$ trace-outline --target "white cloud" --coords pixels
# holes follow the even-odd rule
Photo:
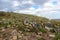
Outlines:
[[[14,10],[14,12],[26,13],[26,14],[34,14],[34,15],[38,15],[38,16],[44,16],[44,17],[48,17],[48,18],[54,18],[55,16],[54,16],[55,14],[59,14],[59,11],[60,11],[60,0],[2,0],[3,1],[11,3],[13,5],[11,6],[12,8],[10,9],[11,12],[11,9],[13,9]],[[33,5],[38,5],[39,7],[38,9],[36,9],[34,7],[32,7]],[[56,1],[57,3],[56,5],[53,4],[54,1]],[[8,6],[9,7],[8,10],[9,10],[10,7]],[[4,5],[6,5],[4,4]],[[7,7],[6,8],[7,8]],[[54,15],[53,15],[54,14]]]
[[[22,1],[22,4],[28,4],[26,3],[31,4],[35,4],[31,1],[33,0],[28,0],[26,1]]]
[[[33,0],[34,3],[39,5],[43,5],[45,3],[49,1],[50,0]]]
[[[1,10],[0,11],[9,11],[7,10],[9,9],[5,8]]]
[[[3,2],[9,2],[9,0],[0,0]]]
[[[36,12],[36,11],[32,6],[31,8],[22,10],[14,11],[15,12],[21,13],[30,14],[35,14]]]
[[[18,6],[19,6],[19,2],[17,1],[13,1],[12,4],[13,9],[14,8]]]
[[[52,2],[54,1],[51,0],[43,4],[43,6],[42,6],[38,9],[33,9],[35,8],[31,7],[27,9],[16,11],[20,13],[33,14],[34,15],[46,17],[51,19],[52,18],[57,18],[56,15],[58,15],[60,10],[60,6],[59,3],[56,5],[55,6]],[[58,2],[58,1],[57,0],[57,2]],[[39,5],[40,5],[40,4],[39,3]]]

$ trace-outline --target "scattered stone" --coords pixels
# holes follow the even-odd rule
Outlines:
[[[54,39],[55,35],[54,34],[50,34],[49,37],[53,37]]]

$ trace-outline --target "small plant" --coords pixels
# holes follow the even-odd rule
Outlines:
[[[55,30],[53,29],[51,29],[50,32],[55,33]]]
[[[55,36],[54,40],[56,40],[60,39],[60,33],[56,33]]]
[[[41,39],[37,39],[40,40],[46,40],[43,38],[39,38]]]
[[[42,32],[45,33],[47,32],[46,29],[43,28],[39,30]]]

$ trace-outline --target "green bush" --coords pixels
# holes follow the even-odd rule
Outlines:
[[[39,30],[42,32],[45,33],[47,32],[46,29],[43,28]]]
[[[54,40],[56,40],[60,39],[60,33],[56,33]]]
[[[51,29],[50,32],[55,33],[55,30],[53,29]]]

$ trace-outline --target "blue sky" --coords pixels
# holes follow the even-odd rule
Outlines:
[[[60,0],[0,0],[0,11],[9,11],[10,12],[11,11],[21,13],[30,14],[44,17],[51,19],[60,19]]]
[[[31,6],[35,8],[33,9],[39,9],[40,6],[38,5],[35,5]]]

